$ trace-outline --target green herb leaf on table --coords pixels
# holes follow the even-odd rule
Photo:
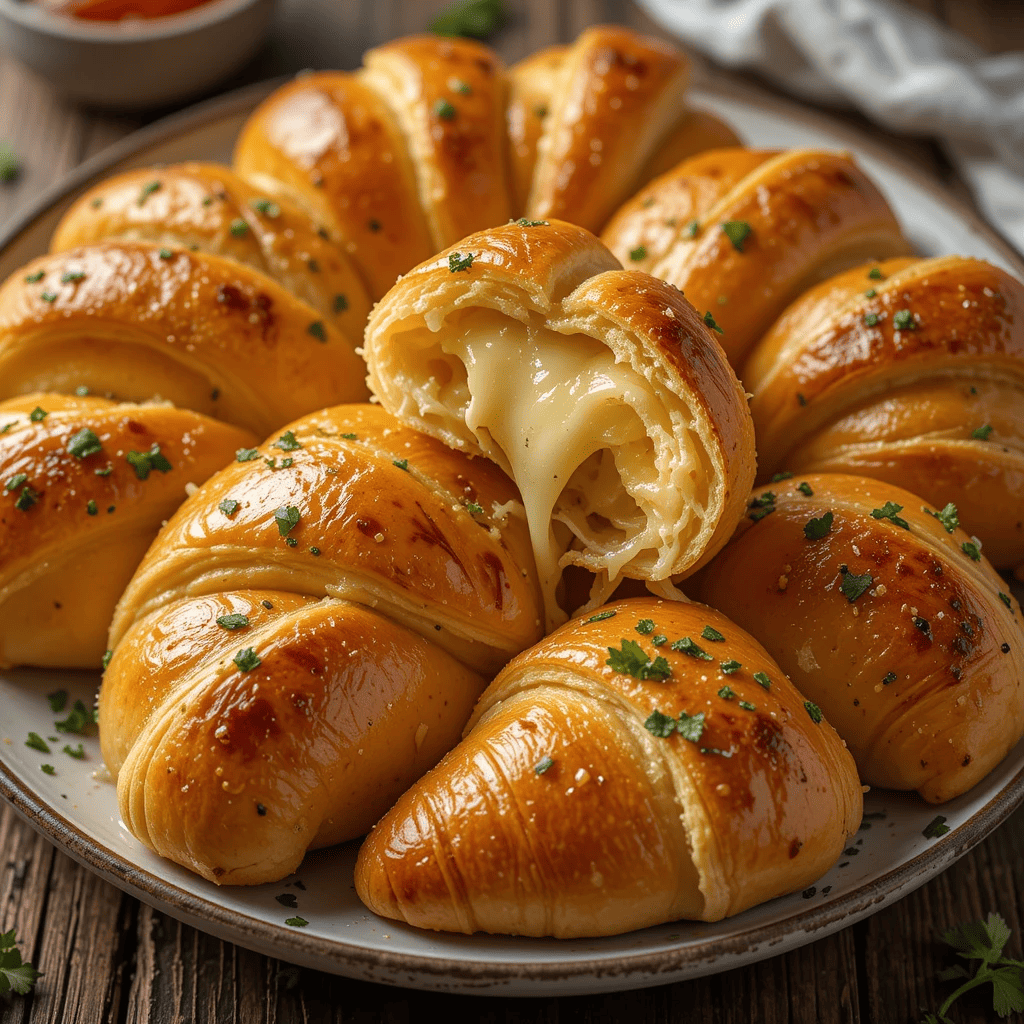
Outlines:
[[[441,12],[431,24],[431,31],[435,34],[445,36],[464,36],[479,39],[485,39],[494,33],[506,19],[502,0],[462,0],[452,4]]]
[[[25,995],[29,993],[36,981],[42,975],[32,965],[23,961],[21,954],[17,947],[15,929],[0,934],[0,995],[6,995],[12,992],[18,995]]]

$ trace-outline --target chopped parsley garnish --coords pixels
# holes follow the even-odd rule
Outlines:
[[[738,701],[738,705],[742,710],[749,711],[756,711],[756,705],[750,702],[743,700]]]
[[[883,685],[889,685],[897,680],[897,674],[893,671],[888,671],[882,680]]]
[[[797,490],[806,496],[813,496],[813,491],[810,485],[805,481],[797,485]]]
[[[343,433],[340,435],[343,439],[350,440],[357,440],[359,436],[355,433]]]
[[[322,321],[314,321],[307,326],[307,333],[322,343],[327,342],[326,331]]]
[[[448,88],[463,95],[471,95],[473,90],[469,83],[455,77],[448,79]]]
[[[83,743],[79,743],[74,749],[68,743],[62,748],[62,752],[73,758],[81,760],[85,758],[85,751]]]
[[[864,293],[866,298],[873,298],[877,296],[877,289],[871,288]]]
[[[641,261],[647,258],[647,250],[645,246],[641,245],[630,250],[629,257],[631,261]]]
[[[289,430],[284,433],[279,439],[274,442],[272,446],[284,451],[293,451],[301,449],[303,445],[297,441],[293,431]]]
[[[601,621],[614,617],[617,613],[613,610],[609,610],[597,613],[585,620],[585,624]]]
[[[549,226],[550,221],[544,220],[532,220],[525,217],[521,217],[510,222],[522,227]]]
[[[752,230],[748,222],[742,221],[726,221],[721,226],[722,230],[729,239],[735,250],[742,253],[744,250],[745,243]]]
[[[159,258],[162,260],[168,260],[172,258],[173,254],[172,250],[165,248],[161,248],[158,253]]]
[[[240,650],[232,659],[235,665],[243,672],[249,672],[259,667],[262,662],[252,647],[248,647]]]
[[[870,572],[859,575],[853,574],[843,566],[840,570],[843,576],[840,590],[850,603],[854,602],[873,586],[873,578]]]
[[[736,698],[736,694],[729,685],[724,685],[717,691],[717,696],[725,700],[730,701]]]
[[[913,616],[912,621],[915,627],[931,640],[932,636],[930,622],[922,617],[918,616]]]
[[[90,428],[82,428],[69,439],[66,448],[69,454],[80,460],[102,451],[102,445],[97,435]]]
[[[48,754],[52,751],[46,742],[40,735],[34,732],[28,732],[28,738],[25,743],[26,746],[41,752]]]
[[[259,451],[255,448],[241,448],[236,451],[236,461],[242,463],[256,460],[259,456]]]
[[[772,475],[770,482],[775,483],[784,481],[793,477],[793,473],[789,471],[781,471]]]
[[[937,512],[925,507],[922,508],[923,511],[937,519],[942,525],[947,533],[952,533],[959,525],[958,511],[956,505],[952,503],[948,503],[942,510]]]
[[[652,633],[656,627],[652,619],[640,619],[635,628],[636,632],[642,635],[648,635]]]
[[[804,701],[804,707],[812,721],[817,724],[821,723],[823,719],[823,715],[821,709],[814,703],[810,701]]]
[[[61,283],[75,283],[85,279],[86,275],[84,271],[76,270],[64,272],[61,277]]]
[[[699,741],[703,733],[705,722],[705,715],[703,711],[691,716],[685,712],[681,713],[678,719],[665,715],[656,709],[644,722],[644,727],[655,736],[659,738],[668,738],[673,732],[677,732],[682,738],[694,743]]]
[[[141,207],[151,195],[161,188],[161,181],[152,181],[143,186],[141,190],[136,204]]]
[[[285,924],[292,927],[304,927],[308,925],[308,921],[300,916],[295,916],[285,920]]]
[[[816,540],[821,539],[830,533],[834,519],[833,511],[829,510],[824,515],[819,518],[811,518],[804,524],[803,531],[806,539],[811,540]]]
[[[501,0],[462,0],[445,8],[431,23],[431,30],[434,34],[444,36],[466,36],[479,39],[483,39],[494,33],[505,18],[504,8]]]
[[[113,656],[113,651],[108,649],[105,652],[101,660],[101,665],[104,671],[108,668]]]
[[[945,824],[947,818],[942,815],[937,815],[922,831],[922,835],[927,838],[938,838],[950,831],[950,827]]]
[[[453,120],[456,116],[456,108],[447,99],[441,98],[436,101],[433,107],[433,112],[439,119],[448,121]]]
[[[54,722],[54,727],[60,732],[80,734],[84,732],[86,727],[95,721],[95,717],[80,700],[76,700],[66,719]]]
[[[871,511],[872,518],[879,520],[886,519],[892,522],[896,525],[906,530],[910,530],[909,523],[905,520],[896,514],[904,509],[902,505],[888,501],[880,508],[876,508]]]
[[[86,506],[86,511],[89,516],[96,516],[98,513],[98,507],[96,501],[93,499],[89,499]]]
[[[893,325],[898,330],[909,330],[916,329],[917,325],[909,309],[903,309],[894,313],[893,318]]]
[[[393,465],[398,468],[404,471],[408,472],[408,459],[402,459],[400,460],[393,460]]]
[[[262,198],[251,201],[250,206],[257,212],[273,219],[280,215],[280,208],[278,204],[270,199]]]
[[[448,260],[449,272],[455,273],[463,271],[469,271],[474,261],[474,254],[468,253],[453,252],[449,254]]]
[[[222,513],[230,519],[235,515],[241,505],[237,500],[228,498],[223,500],[219,503],[218,508]]]
[[[483,514],[484,510],[482,506],[475,502],[467,500],[463,506],[473,515],[478,515]]]
[[[31,422],[36,422],[34,423],[42,422],[49,413],[41,408],[38,404],[31,412],[29,417]]]
[[[285,537],[297,526],[300,520],[300,513],[297,507],[293,506],[284,506],[275,510],[274,514],[274,518],[279,530],[280,536]]]
[[[32,488],[26,485],[21,491],[15,502],[15,507],[20,511],[27,511],[36,504],[40,495]]]
[[[241,237],[247,234],[249,226],[245,220],[241,218],[237,218],[232,220],[229,226],[230,234],[236,237]]]
[[[641,680],[663,681],[671,676],[671,668],[664,657],[659,656],[651,660],[637,642],[629,639],[621,639],[621,649],[607,648],[610,657],[604,663],[614,670]]]
[[[663,646],[667,641],[667,636],[662,634],[656,634],[650,638],[653,646],[658,647]]]
[[[978,547],[974,542],[969,541],[962,543],[961,548],[964,553],[974,561],[981,561],[981,553]]]
[[[139,480],[146,480],[153,469],[164,474],[171,471],[173,466],[161,452],[160,445],[155,441],[148,452],[138,452],[131,449],[125,456],[126,460],[134,469],[136,476]]]
[[[765,517],[775,511],[775,503],[776,497],[773,492],[768,491],[759,496],[753,497],[748,506],[749,513],[749,517],[753,522],[758,522]]]
[[[309,553],[315,557],[320,557],[321,551],[318,547],[314,546],[310,546]]]
[[[869,271],[867,276],[871,279],[876,280],[884,279],[885,276],[879,267],[874,267]]]
[[[990,424],[986,424],[972,431],[971,436],[973,439],[988,440],[993,428]]]
[[[667,738],[675,731],[676,725],[676,721],[673,717],[665,715],[657,710],[654,710],[644,723],[644,727],[655,736],[658,738]]]
[[[695,218],[687,223],[684,229],[684,235],[689,238],[695,238],[699,232],[700,228],[699,223]]]
[[[317,260],[313,258],[307,259],[307,267],[311,273],[320,273],[320,266]]]
[[[24,279],[26,283],[37,283],[43,279],[44,275],[44,270],[39,270],[30,274],[26,275]]]
[[[216,620],[217,625],[225,630],[232,631],[247,628],[250,624],[248,617],[241,613],[229,613],[219,616]]]
[[[738,661],[732,660],[720,663],[720,670],[725,674],[733,674],[739,670],[742,666]]]
[[[9,492],[23,486],[27,481],[28,477],[26,473],[22,472],[14,475],[5,483],[5,492]]]
[[[333,313],[338,314],[344,312],[350,307],[346,295],[339,293],[334,296],[333,301]]]
[[[872,312],[867,314],[863,317],[863,321],[866,326],[873,327],[879,323],[879,318],[878,314]]]
[[[717,322],[710,311],[706,311],[703,317],[704,324],[712,330],[719,334],[724,334],[723,330]]]
[[[47,699],[52,713],[57,714],[64,711],[68,698],[68,692],[65,690],[57,690],[47,695]]]
[[[53,765],[49,764],[42,764],[40,767],[43,772],[48,775],[55,775],[56,771]]]
[[[1000,599],[1005,605],[1008,608],[1012,609],[1012,604],[1010,596],[1008,594],[1001,592],[997,592]]]
[[[42,301],[52,304],[56,301],[58,293],[48,290],[43,292],[40,297]]]
[[[534,766],[534,770],[537,775],[545,774],[554,764],[554,759],[550,756],[546,756]]]
[[[705,625],[700,636],[705,640],[713,642],[724,642],[726,638],[724,635],[709,625]]]
[[[771,688],[771,679],[764,671],[754,672],[753,675],[754,680],[763,688],[767,690]]]
[[[701,660],[713,660],[712,656],[705,651],[690,638],[686,636],[675,641],[670,645],[672,650],[676,651]]]

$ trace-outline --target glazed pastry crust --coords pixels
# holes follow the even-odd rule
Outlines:
[[[316,310],[356,347],[370,307],[369,297],[347,258],[326,232],[302,210],[283,198],[272,200],[221,165],[203,163],[187,163],[168,167],[130,171],[106,180],[81,196],[62,218],[51,241],[52,253],[113,238],[140,241],[204,252],[234,260],[268,276]]]
[[[296,868],[307,848],[340,842],[362,834],[405,789],[454,744],[489,675],[542,634],[539,595],[525,525],[514,513],[519,494],[492,464],[469,458],[406,428],[374,406],[341,406],[304,418],[215,476],[178,511],[150,550],[118,606],[110,632],[112,656],[99,701],[104,760],[116,775],[122,817],[136,836],[157,852],[220,884],[256,884],[281,878]]]
[[[680,288],[699,311],[710,311],[724,332],[721,340],[733,365],[740,370],[749,351],[789,302],[814,283],[867,259],[900,255],[910,251],[897,222],[882,195],[848,155],[817,150],[767,151],[724,149],[696,155],[651,183],[621,207],[604,230],[601,238],[624,264],[635,266]],[[734,243],[721,226],[729,222],[750,228],[746,237]]]
[[[980,260],[949,256],[926,260],[897,260],[862,266],[823,283],[791,306],[750,357],[744,381],[754,394],[752,405],[763,479],[778,470],[856,472],[904,486],[934,504],[956,503],[963,525],[982,540],[986,555],[998,569],[1024,564],[1024,371],[1024,286],[1003,271]]]
[[[10,278],[0,289],[0,396],[7,397],[36,390],[73,391],[80,386],[125,400],[142,401],[158,396],[181,406],[231,422],[262,435],[312,409],[347,400],[361,400],[365,394],[363,362],[345,338],[316,311],[264,276],[223,257],[177,249],[166,259],[157,244],[113,240],[38,258]]]
[[[0,666],[27,665],[63,668],[97,668],[106,647],[106,633],[116,601],[161,525],[186,498],[186,487],[203,481],[231,458],[238,447],[255,442],[248,432],[169,405],[118,404],[103,398],[36,394],[0,402],[0,478],[5,486],[0,531]],[[129,453],[149,454],[154,446],[170,468],[138,471],[128,460]],[[82,456],[72,440],[84,430],[90,430],[101,449]]]
[[[828,722],[813,720],[801,697],[759,645],[722,615],[701,606],[641,599],[609,605],[596,620],[574,620],[510,663],[483,695],[461,744],[396,803],[363,844],[356,867],[357,893],[373,912],[428,929],[565,937],[615,934],[683,917],[711,922],[812,882],[829,868],[861,821],[862,795],[852,760]],[[671,674],[667,680],[641,680],[609,667],[609,649],[625,649],[626,639],[639,642],[647,658],[663,657]],[[699,739],[659,738],[643,726],[655,710],[666,716],[705,714]],[[658,632],[673,640],[688,636],[710,660],[651,643]],[[708,625],[725,638],[712,643],[699,636]],[[717,663],[740,662],[742,669],[725,675]],[[768,690],[752,678],[755,672],[767,673]]]
[[[940,803],[967,791],[995,767],[1024,734],[1024,637],[1020,609],[1006,585],[983,557],[972,559],[969,536],[960,528],[948,533],[935,515],[938,509],[907,491],[879,481],[836,474],[800,475],[755,491],[755,500],[772,491],[771,513],[756,504],[726,549],[689,586],[693,595],[720,609],[761,641],[804,695],[819,705],[850,747],[865,783],[896,789],[915,789],[928,801]],[[831,528],[820,539],[808,539],[804,527],[831,514]],[[871,514],[892,502],[907,526]],[[841,590],[845,578],[869,585],[853,600]]]
[[[752,478],[755,456],[744,394],[709,331],[677,291],[644,274],[623,270],[590,233],[562,222],[527,222],[479,233],[408,273],[371,316],[364,345],[371,387],[385,408],[450,445],[493,459],[515,478],[523,492],[547,603],[549,625],[559,621],[555,592],[562,569],[573,564],[605,578],[606,595],[621,576],[657,581],[694,570],[725,542],[742,511],[744,482]],[[543,387],[535,387],[535,368],[544,365]]]

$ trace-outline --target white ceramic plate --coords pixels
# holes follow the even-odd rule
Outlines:
[[[717,924],[679,922],[602,940],[565,941],[435,935],[374,918],[358,902],[351,881],[356,843],[309,855],[296,876],[273,886],[221,889],[150,853],[129,834],[119,820],[114,787],[104,777],[96,736],[69,737],[56,732],[45,694],[62,688],[91,707],[98,681],[95,674],[21,671],[0,676],[0,791],[35,826],[62,849],[132,895],[206,931],[264,953],[342,975],[412,987],[468,993],[520,995],[582,994],[647,986],[717,972],[773,956],[851,924],[915,889],[977,844],[1024,800],[1024,742],[974,791],[940,808],[950,830],[937,839],[922,834],[938,810],[912,796],[881,792],[867,795],[865,824],[837,865],[809,890],[778,899]],[[760,146],[820,146],[851,150],[888,196],[919,253],[955,253],[984,257],[1024,278],[1024,265],[996,235],[925,177],[866,140],[817,116],[732,89],[697,93],[696,102],[725,116],[749,143]],[[227,160],[242,120],[270,89],[264,86],[212,101],[140,133],[80,169],[64,187],[52,193],[0,243],[0,277],[5,277],[42,251],[61,212],[80,191],[113,170],[188,159]],[[29,732],[56,739],[47,755],[24,744]],[[61,748],[84,743],[85,759],[72,759]],[[310,922],[300,929],[284,923],[297,915]]]

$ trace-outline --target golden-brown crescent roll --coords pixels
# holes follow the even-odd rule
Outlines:
[[[365,396],[364,364],[348,340],[317,312],[264,275],[220,256],[164,248],[149,242],[110,241],[40,257],[13,275],[0,288],[0,398],[41,390],[71,392],[80,387],[138,402],[158,396],[181,406],[240,425],[261,436],[312,409]]]
[[[610,935],[681,918],[715,921],[813,882],[832,865],[861,820],[862,795],[853,760],[818,708],[803,699],[760,645],[724,616],[703,606],[645,599],[614,603],[590,618],[574,620],[513,660],[483,694],[461,744],[397,802],[364,842],[356,866],[356,892],[373,912],[423,928],[471,933],[476,931],[562,937]]]
[[[963,527],[982,540],[986,557],[998,568],[1024,567],[1024,284],[994,266],[977,259],[949,256],[925,260],[896,260],[863,266],[821,284],[792,305],[752,353],[743,376],[750,391],[763,479],[781,469],[804,472],[851,472],[901,485],[934,504],[956,503]]]
[[[532,184],[525,211],[529,218],[561,218],[597,232],[613,211],[638,184],[642,169],[680,119],[689,75],[689,63],[675,47],[616,26],[597,26],[584,31],[564,54],[562,62],[551,82],[552,91],[538,144]]]
[[[514,487],[494,465],[456,453],[369,405],[336,407],[298,421],[212,478],[175,514],[145,559],[118,606],[109,637],[113,653],[99,700],[103,756],[116,778],[122,817],[133,833],[153,850],[219,883],[255,884],[280,878],[294,870],[308,847],[328,845],[361,835],[410,784],[454,744],[489,675],[541,635],[541,609],[526,527],[510,510],[519,499]]]
[[[237,448],[255,442],[248,432],[171,405],[121,405],[102,398],[38,393],[0,402],[0,500],[5,505],[0,525],[0,666],[23,664],[64,668],[96,668],[106,647],[106,633],[118,598],[160,527],[186,498],[186,487],[200,483],[231,459]]]
[[[106,180],[81,196],[63,217],[51,241],[51,251],[60,251],[111,238],[146,241],[219,255],[241,262],[267,275],[315,309],[347,337],[352,347],[358,346],[370,305],[366,291],[348,260],[323,227],[318,227],[304,211],[284,199],[272,200],[221,165],[190,163],[160,168],[129,171]]]
[[[726,541],[745,506],[744,482],[753,478],[754,450],[745,396],[715,339],[678,291],[645,274],[624,270],[590,232],[565,223],[523,221],[474,235],[407,274],[371,314],[364,347],[372,389],[386,409],[454,447],[489,457],[511,475],[521,489],[544,592],[549,626],[564,619],[557,592],[563,569],[573,564],[597,575],[595,600],[607,595],[622,576],[657,582],[695,570]]]
[[[942,802],[965,792],[998,764],[1024,733],[1024,636],[1019,605],[966,533],[956,527],[955,507],[933,505],[889,483],[837,474],[798,475],[754,491],[749,514],[723,552],[691,583],[691,593],[724,612],[761,641],[802,693],[819,705],[850,747],[865,783],[892,788],[917,790],[927,801]]]
[[[881,194],[848,155],[817,150],[765,151],[735,148],[716,150],[691,158],[651,183],[619,209],[602,233],[603,240],[624,265],[642,269],[682,289],[699,312],[709,311],[724,333],[721,340],[734,367],[741,368],[747,353],[790,301],[814,283],[868,259],[900,255],[910,251],[897,222]]]
[[[533,220],[556,216],[596,230],[627,197],[654,174],[704,147],[736,144],[733,131],[712,115],[693,113],[682,103],[689,73],[686,58],[671,46],[615,26],[588,28],[572,46],[546,48],[507,71],[495,53],[472,40],[417,36],[400,39],[368,52],[360,72],[304,75],[278,90],[256,110],[240,134],[233,159],[236,172],[266,194],[291,198],[338,237],[358,268],[373,299],[379,299],[402,273],[472,232],[498,225],[524,212]]]

